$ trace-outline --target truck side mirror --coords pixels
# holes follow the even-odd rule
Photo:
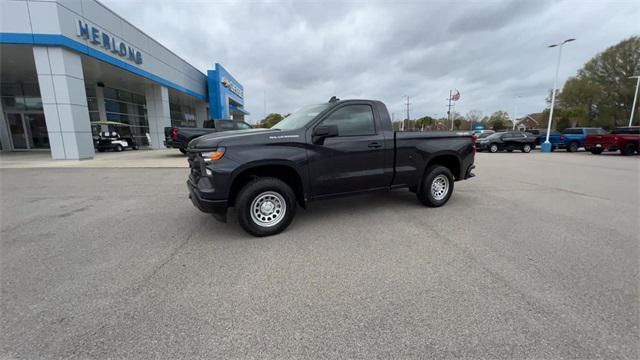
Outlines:
[[[313,142],[316,143],[320,142],[324,139],[330,137],[335,137],[339,135],[339,133],[337,125],[320,125],[315,128],[313,132]]]

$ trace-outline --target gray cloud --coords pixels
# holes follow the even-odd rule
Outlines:
[[[501,1],[245,1],[139,1],[103,0],[105,4],[203,71],[212,68],[215,62],[220,62],[245,86],[246,106],[255,121],[263,116],[263,93],[267,99],[267,112],[289,113],[301,105],[327,100],[330,96],[372,98],[385,101],[398,118],[403,117],[402,95],[412,95],[412,114],[444,116],[449,89],[458,88],[463,95],[455,110],[463,113],[476,108],[487,114],[500,109],[511,113],[516,106],[518,115],[541,110],[545,105],[544,100],[552,85],[557,52],[545,46],[572,36],[579,39],[565,48],[560,75],[565,80],[595,54],[627,37],[638,34],[637,20],[640,14],[640,5],[634,0],[610,2],[590,1]]]

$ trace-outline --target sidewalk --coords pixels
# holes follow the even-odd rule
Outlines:
[[[183,168],[188,167],[186,156],[182,155],[177,149],[164,149],[160,150],[142,150],[132,151],[96,153],[94,160],[52,160],[49,152],[4,152],[0,153],[0,169],[33,168]]]

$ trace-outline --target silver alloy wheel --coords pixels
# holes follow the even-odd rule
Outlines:
[[[251,204],[250,211],[253,222],[258,225],[264,227],[271,227],[276,225],[283,220],[286,212],[286,201],[282,195],[273,191],[268,191],[262,193],[255,197]]]
[[[431,194],[435,201],[439,201],[445,198],[449,191],[449,180],[447,176],[440,174],[434,178],[431,184]]]
[[[525,144],[523,148],[523,149],[525,153],[529,153],[531,150],[531,146],[527,144]]]
[[[498,151],[498,149],[497,145],[493,144],[490,146],[490,150],[493,154],[494,153]]]

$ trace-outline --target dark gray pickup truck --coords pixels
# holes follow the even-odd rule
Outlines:
[[[455,181],[464,180],[473,176],[475,149],[475,142],[470,133],[443,132],[394,132],[387,109],[382,102],[369,100],[332,100],[326,103],[307,106],[292,114],[271,128],[208,134],[192,140],[187,148],[190,173],[187,184],[191,201],[201,211],[212,213],[220,220],[225,221],[228,207],[235,206],[240,225],[249,233],[256,236],[272,235],[283,231],[293,220],[298,205],[304,207],[310,201],[404,187],[415,193],[419,201],[430,208],[444,205],[452,195]]]
[[[247,123],[241,121],[225,120],[217,120],[215,121],[209,120],[204,123],[204,128],[188,127],[164,127],[165,141],[165,147],[170,148],[177,148],[184,154],[186,154],[186,148],[189,142],[190,141],[200,136],[211,133],[224,131],[252,129],[252,126]]]

